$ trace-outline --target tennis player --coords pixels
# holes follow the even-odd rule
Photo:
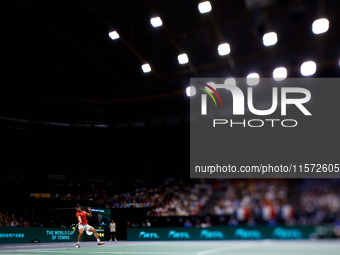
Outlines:
[[[78,241],[76,246],[74,247],[79,248],[80,248],[80,242],[84,231],[88,231],[93,232],[93,233],[97,240],[98,245],[103,245],[104,243],[105,242],[101,242],[98,236],[97,232],[93,227],[88,224],[87,216],[92,217],[92,212],[90,207],[88,207],[88,209],[89,213],[81,209],[81,205],[77,204],[75,209],[77,210],[76,215],[77,218],[79,223],[78,229],[79,229]]]

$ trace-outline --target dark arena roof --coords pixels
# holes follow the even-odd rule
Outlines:
[[[285,66],[288,70],[288,77],[300,77],[300,65],[311,58],[318,64],[317,77],[339,77],[339,59],[340,25],[338,12],[340,4],[337,0],[244,0],[211,0],[212,12],[201,14],[198,8],[199,1],[129,0],[121,1],[117,0],[33,1],[19,0],[1,2],[3,20],[2,24],[1,59],[2,57],[1,118],[8,117],[30,120],[63,123],[88,123],[105,124],[142,122],[148,119],[170,119],[177,122],[179,116],[183,117],[188,108],[188,99],[184,91],[193,77],[246,77],[249,72],[257,72],[262,77],[271,77],[273,69],[278,66]],[[330,25],[327,33],[318,35],[312,34],[312,21],[323,17],[328,18]],[[275,31],[278,37],[278,43],[271,47],[265,47],[262,42],[263,33]],[[231,50],[230,54],[223,56],[218,55],[217,46],[222,43],[229,43]],[[151,17],[160,16],[164,24],[159,27],[153,27],[150,22]],[[185,52],[189,59],[189,63],[182,65],[178,63],[177,56]],[[143,73],[141,65],[149,62],[152,72]],[[111,40],[108,33],[114,30],[121,36],[115,40]]]

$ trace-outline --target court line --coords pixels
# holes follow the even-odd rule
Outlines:
[[[25,252],[24,254],[44,253],[48,254],[53,253],[69,253],[102,254],[146,254],[144,255],[151,254],[164,255],[179,254],[183,254],[190,255],[188,254],[199,255],[203,255],[214,254],[218,252],[227,251],[237,250],[254,246],[254,244],[241,244],[237,245],[233,244],[232,246],[225,246],[217,248],[202,251],[198,252],[158,252],[160,251],[152,252],[148,252],[140,251],[142,252],[134,251],[130,251],[132,252],[126,251],[87,251],[83,249],[79,249],[72,251],[65,251],[65,248],[60,248],[64,250],[52,250],[36,249],[24,250],[6,251],[9,252]]]
[[[217,248],[207,250],[198,252],[197,251],[196,255],[204,255],[213,254],[218,252],[227,251],[238,250],[243,248],[247,248],[255,245],[253,244],[240,244],[238,245],[232,244],[232,246],[225,246]]]
[[[13,246],[3,246],[3,248],[23,248],[34,247],[31,245],[17,245]],[[38,245],[35,245],[35,247],[46,247],[55,246],[57,247],[61,245],[59,244],[42,244]]]
[[[81,250],[73,251],[58,251],[48,250],[50,251],[42,250],[33,250],[35,251],[29,250],[17,250],[13,252],[30,252],[28,253],[22,253],[25,254],[46,253],[68,253],[95,254],[159,254],[163,255],[162,254],[168,255],[166,254],[193,254],[193,255],[197,253],[193,252],[136,252],[138,251],[132,252],[121,252],[117,251],[117,252],[112,251],[108,252],[89,252]]]
[[[54,249],[62,250],[63,249],[71,249],[75,246],[65,247],[60,247],[61,242],[57,244],[45,244],[35,245],[34,248],[30,249],[19,249],[22,248],[27,248],[34,247],[31,245],[26,245],[4,246],[3,247],[4,249],[6,248],[10,250],[2,250],[1,252],[11,252],[30,251],[39,251],[37,250],[46,251],[46,250],[42,248],[46,247],[50,247],[54,246],[55,247]],[[127,244],[111,245],[103,246],[105,247],[110,246],[123,247],[130,246],[143,245],[147,245],[147,243],[139,243],[141,244],[135,243],[130,243],[132,244]],[[92,246],[84,246],[84,248],[88,248]],[[20,248],[18,249],[12,249],[14,248]],[[59,251],[54,251],[57,252]],[[0,247],[1,249],[1,245]]]

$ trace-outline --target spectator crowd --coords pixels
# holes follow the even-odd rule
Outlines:
[[[14,214],[9,215],[9,213],[7,212],[4,213],[0,211],[0,226],[18,227],[30,227],[30,226],[29,222],[28,222],[21,217],[17,220]]]
[[[32,199],[66,200],[75,201],[92,201],[102,208],[149,208],[146,217],[192,216],[199,215],[204,210],[205,215],[218,216],[228,216],[228,225],[237,225],[239,221],[247,222],[249,226],[256,225],[256,220],[262,220],[270,224],[276,224],[277,219],[283,221],[288,225],[315,225],[326,221],[331,222],[340,217],[340,179],[302,179],[298,180],[268,179],[250,180],[209,179],[167,178],[160,179],[146,173],[142,176],[139,171],[135,171],[128,177],[107,178],[94,174],[79,174],[71,178],[60,175],[50,177],[59,179],[42,182],[38,185],[34,185],[27,188],[31,192],[25,194]],[[36,226],[42,226],[41,223],[27,221],[21,217],[17,218],[12,214],[0,212],[0,226],[19,226],[23,227]],[[2,183],[17,183],[29,181],[23,177],[11,175],[3,176]]]

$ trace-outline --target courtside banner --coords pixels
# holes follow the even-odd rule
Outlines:
[[[0,243],[30,243],[39,242],[43,243],[50,242],[76,242],[78,237],[78,231],[74,232],[70,229],[60,228],[48,228],[26,227],[5,227],[1,226],[0,229]]]
[[[254,227],[237,227],[220,227],[198,228],[186,228],[182,227],[168,228],[131,228],[127,229],[127,241],[166,241],[205,240],[251,240],[274,239],[288,240],[289,239],[307,239],[312,238],[315,232],[315,227],[311,226],[291,227],[277,226],[279,227],[268,227],[264,226]]]
[[[289,78],[282,80],[275,80],[271,78],[250,79],[192,78],[190,82],[190,178],[340,178],[339,138],[340,128],[340,78]]]

